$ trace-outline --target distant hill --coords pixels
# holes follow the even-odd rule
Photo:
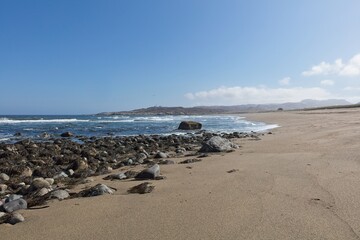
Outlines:
[[[307,99],[300,102],[291,102],[279,104],[248,104],[244,105],[224,106],[200,106],[185,108],[187,107],[165,107],[157,106],[146,108],[137,109],[129,111],[109,112],[104,112],[96,115],[198,115],[219,114],[240,113],[253,112],[270,111],[274,111],[280,109],[286,110],[305,109],[310,108],[329,107],[347,105],[351,106],[352,104],[345,100],[339,99],[319,100],[315,100]]]

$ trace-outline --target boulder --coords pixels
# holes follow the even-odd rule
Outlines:
[[[157,152],[154,158],[167,158],[167,155],[165,153],[161,152]]]
[[[72,137],[73,135],[73,133],[69,132],[65,132],[60,135],[62,137]]]
[[[207,141],[203,143],[201,149],[200,148],[199,152],[227,152],[231,151],[235,148],[237,148],[237,146],[230,141],[226,139],[219,136],[215,136],[213,137],[212,137]]]
[[[202,124],[198,122],[192,121],[182,121],[179,126],[178,129],[181,130],[197,130],[202,128]]]
[[[136,193],[141,194],[150,193],[152,190],[153,192],[154,186],[151,186],[151,183],[147,182],[143,182],[145,183],[142,183],[133,187],[128,190],[128,193]]]
[[[8,223],[9,223],[13,225],[18,224],[16,223],[24,222],[25,220],[25,219],[20,213],[16,212],[12,214],[11,215],[8,221]]]
[[[156,164],[151,167],[144,170],[135,176],[136,179],[155,179],[160,176],[160,166],[157,164]]]
[[[59,200],[62,200],[67,198],[71,196],[69,194],[66,190],[58,189],[60,190],[55,190],[51,192],[50,196],[51,198],[55,198]]]
[[[24,199],[20,198],[21,199],[17,199],[4,204],[2,206],[5,211],[6,212],[10,213],[21,209],[26,209],[27,207],[27,203]]]

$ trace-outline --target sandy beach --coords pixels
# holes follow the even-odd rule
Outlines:
[[[21,210],[26,221],[13,226],[8,224],[0,225],[0,239],[185,239],[338,239],[360,239],[360,189],[358,185],[360,181],[360,144],[359,140],[360,128],[360,109],[336,109],[311,111],[260,113],[245,115],[248,119],[278,124],[282,127],[271,130],[272,134],[265,134],[260,141],[244,139],[237,142],[241,147],[232,153],[215,155],[204,158],[202,162],[184,165],[180,164],[162,166],[161,170],[166,179],[152,182],[156,189],[150,194],[127,194],[126,190],[140,182],[131,181],[105,181],[99,177],[91,185],[101,182],[117,189],[114,195],[51,202],[49,208],[38,210]],[[87,185],[80,185],[79,190]]]

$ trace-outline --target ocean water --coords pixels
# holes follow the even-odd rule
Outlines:
[[[33,115],[20,116],[0,116],[0,141],[16,141],[25,138],[41,139],[41,134],[45,132],[57,138],[62,132],[70,131],[76,135],[101,137],[106,136],[117,136],[161,134],[185,134],[187,131],[176,130],[181,121],[191,120],[199,122],[203,124],[203,129],[212,132],[249,132],[253,131],[258,132],[277,127],[277,125],[273,125],[260,122],[251,122],[240,116],[225,115],[181,116],[174,116],[170,115],[160,116],[107,116],[85,115]],[[21,136],[14,136],[15,133],[21,133]]]

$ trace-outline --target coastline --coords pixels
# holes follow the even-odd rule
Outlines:
[[[265,134],[259,142],[245,139],[236,140],[241,147],[232,153],[212,155],[201,162],[186,165],[178,164],[162,166],[161,171],[168,178],[160,181],[151,181],[155,186],[154,192],[142,195],[126,194],[127,189],[139,183],[132,181],[104,181],[100,175],[90,185],[102,182],[118,190],[112,195],[51,202],[50,208],[37,210],[25,210],[19,211],[27,218],[25,222],[13,226],[6,224],[0,225],[1,236],[5,239],[119,239],[210,239],[359,239],[360,227],[360,191],[357,186],[360,179],[360,168],[358,156],[360,127],[358,120],[360,109],[336,109],[309,111],[260,113],[246,114],[247,119],[276,124],[282,126],[271,130],[272,134]],[[77,190],[81,189],[85,185],[78,185]],[[232,168],[237,171],[228,173]],[[176,158],[177,162],[184,159]]]

